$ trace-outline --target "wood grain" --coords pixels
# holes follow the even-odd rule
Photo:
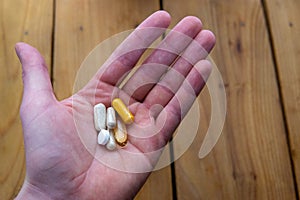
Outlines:
[[[276,65],[273,64],[266,21],[263,14],[262,5],[259,0],[230,0],[226,1],[216,0],[163,0],[163,7],[173,15],[173,25],[185,15],[195,15],[201,18],[205,27],[213,30],[217,38],[217,45],[212,54],[213,58],[222,74],[226,86],[228,106],[227,118],[222,135],[216,146],[208,156],[201,160],[197,156],[211,117],[210,107],[211,103],[207,89],[203,91],[198,101],[201,119],[197,137],[182,157],[175,164],[177,199],[296,199],[286,136],[289,138],[295,173],[299,192],[300,174],[300,139],[298,135],[300,112],[299,96],[300,74],[299,62],[300,46],[297,37],[300,33],[299,1],[295,0],[282,1],[278,0],[264,0],[273,41]],[[19,41],[24,41],[34,46],[43,54],[50,69],[52,56],[54,60],[53,82],[57,98],[62,99],[71,95],[76,73],[82,61],[97,44],[115,34],[135,27],[148,15],[159,8],[159,1],[147,1],[133,0],[129,1],[65,0],[56,1],[55,14],[55,26],[53,22],[53,0],[42,1],[26,0],[2,0],[0,4],[0,121],[0,200],[13,199],[21,187],[25,173],[25,165],[22,129],[19,117],[19,108],[22,96],[21,68],[14,51],[14,44]],[[172,199],[172,190],[170,166],[152,174],[136,199]],[[275,66],[277,69],[284,110],[281,110],[279,94],[276,82]],[[51,55],[52,33],[55,29],[54,46],[54,55]],[[285,132],[282,111],[285,115],[288,132]],[[175,144],[175,156],[179,156],[179,144]]]
[[[22,74],[20,65],[14,50],[14,44],[20,41],[24,41],[38,48],[45,57],[47,65],[51,67],[51,47],[52,21],[52,11],[53,1],[44,1],[2,0],[0,4],[0,67],[0,97],[1,101],[0,108],[0,156],[0,199],[13,199],[18,192],[23,182],[25,174],[25,165],[24,150],[21,124],[19,116],[19,108],[22,96]]]
[[[300,195],[300,139],[299,135],[300,125],[299,121],[300,117],[300,58],[299,60],[300,52],[300,45],[299,41],[300,29],[300,15],[299,10],[300,6],[300,2],[296,0],[281,1],[277,0],[266,0],[266,8],[271,30],[278,73],[282,94],[285,113],[292,155],[298,188],[298,195]]]
[[[185,1],[175,0],[164,0],[164,8],[177,20],[186,15],[196,15],[202,19],[205,27],[210,29],[216,34],[217,44],[212,55],[223,77],[227,94],[227,117],[221,138],[211,153],[201,161],[198,157],[199,149],[210,118],[210,103],[206,96],[202,96],[200,100],[201,117],[199,134],[189,149],[175,164],[176,180],[178,199],[295,199],[295,192],[286,136],[272,57],[262,6],[259,0],[230,0],[226,1],[196,0]]]
[[[135,28],[140,22],[154,11],[159,9],[159,1],[142,1],[138,0],[126,1],[103,1],[91,0],[87,1],[75,0],[56,1],[55,39],[54,54],[54,66],[53,81],[55,93],[59,100],[65,98],[72,94],[76,73],[84,59],[92,49],[101,42],[117,33]],[[170,168],[168,167],[152,174],[136,199],[168,199],[172,198],[171,181],[171,177]]]

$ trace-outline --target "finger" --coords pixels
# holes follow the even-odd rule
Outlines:
[[[37,49],[25,43],[17,43],[15,47],[18,56],[22,65],[22,70],[23,86],[24,88],[22,104],[23,106],[32,103],[36,105],[46,105],[55,99],[47,67],[43,58],[40,54]]]
[[[159,105],[163,107],[167,104],[177,91],[187,75],[195,64],[206,57],[213,47],[215,43],[215,37],[212,32],[206,30],[202,30],[197,36],[194,40],[184,52],[183,54],[176,62],[173,66],[153,88],[148,94],[143,103],[149,108],[155,105]],[[156,117],[156,113],[153,113],[154,117]]]
[[[189,16],[185,18],[178,23],[174,28],[167,36],[159,45],[157,49],[146,59],[142,65],[132,77],[127,82],[122,89],[136,100],[141,102],[154,85],[158,82],[162,75],[166,72],[168,68],[174,61],[190,43],[197,34],[198,34],[202,27],[202,23],[198,18]]]
[[[172,134],[175,130],[181,121],[185,116],[191,107],[194,101],[197,97],[202,89],[205,85],[205,83],[209,76],[212,70],[212,66],[210,62],[206,60],[202,60],[196,64],[191,70],[177,92],[165,107],[159,114],[156,120],[157,122],[157,126],[162,127],[162,136],[167,142],[171,138]]]
[[[185,80],[179,89],[176,94],[171,100],[159,114],[155,121],[155,126],[142,126],[143,130],[139,131],[140,135],[135,135],[131,134],[130,142],[139,148],[143,152],[153,152],[157,150],[162,148],[170,139],[173,133],[192,105],[197,96],[200,92],[204,85],[209,75],[211,70],[211,66],[210,61],[202,60],[194,66],[187,76]],[[142,108],[145,106],[141,103],[139,106],[139,112],[142,112],[142,115],[149,116],[148,108]],[[138,126],[129,127],[128,131],[131,132],[129,128],[135,128],[137,131],[140,125]],[[136,121],[138,124],[138,117],[136,114]],[[151,116],[152,109],[151,107],[150,112]]]
[[[23,43],[17,43],[15,47],[18,56],[22,65],[23,89],[23,97],[20,112],[21,117],[23,126],[27,126],[25,125],[28,124],[40,114],[52,105],[56,100],[53,92],[47,67],[43,58],[38,51],[38,50],[27,44]],[[26,132],[23,133],[26,134]]]
[[[157,11],[141,23],[115,51],[109,59],[107,66],[105,66],[96,74],[96,79],[108,83],[112,85],[116,85],[121,82],[125,74],[132,69],[139,59],[140,57],[152,42],[156,40],[160,36],[161,36],[170,23],[170,16],[167,12],[163,11]]]

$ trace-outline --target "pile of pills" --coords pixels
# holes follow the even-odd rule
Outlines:
[[[126,145],[128,139],[127,135],[126,124],[130,124],[134,122],[134,117],[122,101],[121,99],[117,98],[112,101],[112,107],[106,108],[104,104],[100,103],[94,106],[94,125],[96,130],[99,131],[98,138],[98,144],[105,145],[108,150],[114,150],[118,145],[122,147]]]

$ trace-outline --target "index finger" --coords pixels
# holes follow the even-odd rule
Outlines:
[[[169,26],[171,18],[167,12],[163,11],[157,11],[150,16],[141,23],[121,44],[114,52],[110,58],[108,58],[112,60],[108,64],[108,66],[104,66],[103,70],[100,70],[96,75],[97,79],[112,85],[116,85],[121,82],[124,75],[133,68],[138,61],[141,56],[150,45],[160,36],[164,33],[165,29]]]

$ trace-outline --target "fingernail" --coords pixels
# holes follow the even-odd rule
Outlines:
[[[20,61],[21,63],[22,61],[22,54],[21,56],[22,46],[26,43],[20,42],[19,42],[15,44],[15,50],[18,57]]]

